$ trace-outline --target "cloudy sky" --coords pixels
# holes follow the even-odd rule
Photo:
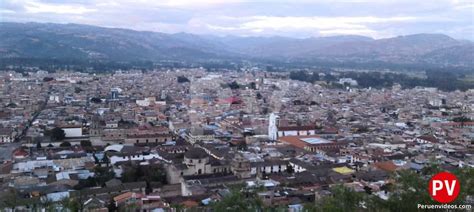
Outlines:
[[[29,22],[76,23],[96,25],[107,27],[115,27],[171,33],[182,32],[201,34],[255,36],[281,36],[302,37],[353,34],[369,36],[379,38],[418,33],[443,33],[456,38],[474,40],[474,0],[468,0],[288,0],[145,0],[0,0],[0,21]]]

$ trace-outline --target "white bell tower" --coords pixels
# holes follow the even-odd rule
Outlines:
[[[278,134],[277,136],[278,131],[277,126],[277,121],[279,117],[274,113],[271,113],[269,117],[268,135],[269,139],[273,140],[277,140]]]

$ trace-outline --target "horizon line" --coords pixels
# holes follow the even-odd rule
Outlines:
[[[300,37],[294,36],[272,35],[240,35],[218,34],[210,34],[202,33],[204,34],[181,31],[172,33],[160,31],[146,30],[142,30],[130,28],[113,26],[108,26],[88,24],[68,22],[64,23],[58,22],[49,22],[27,21],[22,22],[20,21],[0,21],[0,23],[26,24],[44,24],[67,25],[77,25],[94,27],[110,29],[124,30],[128,30],[137,32],[160,33],[169,35],[184,34],[194,35],[201,36],[214,36],[223,38],[228,37],[253,38],[285,38],[301,40],[309,39],[314,38],[325,38],[350,36],[368,38],[372,40],[379,40],[418,35],[440,35],[444,36],[460,41],[465,41],[474,42],[474,41],[467,38],[455,38],[446,34],[442,33],[427,32],[408,34],[402,34],[396,35],[389,37],[385,37],[375,38],[370,36],[355,34],[339,34],[323,36],[318,36]]]

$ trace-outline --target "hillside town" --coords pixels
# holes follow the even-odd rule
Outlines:
[[[108,73],[91,73],[60,70],[53,72],[31,70],[21,73],[10,71],[0,72],[0,207],[7,211],[151,211],[184,211],[188,210],[217,211],[230,198],[240,194],[245,199],[258,200],[259,207],[278,208],[288,211],[302,211],[334,193],[334,187],[350,188],[352,192],[366,194],[385,202],[398,193],[388,185],[397,185],[393,177],[400,172],[410,172],[425,177],[423,173],[433,167],[452,172],[474,169],[474,90],[448,92],[429,87],[404,88],[398,84],[384,88],[360,87],[354,78],[337,78],[338,72],[320,72],[319,76],[329,75],[337,77],[332,81],[303,82],[291,79],[288,72],[272,72],[255,69],[211,71],[200,68],[185,68],[169,70],[131,70]],[[458,200],[465,204],[474,204],[474,193],[467,193]]]

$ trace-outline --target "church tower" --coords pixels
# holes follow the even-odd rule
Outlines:
[[[277,140],[278,136],[277,134],[278,132],[277,125],[278,117],[275,113],[271,113],[269,119],[268,133],[268,137],[272,140]]]

